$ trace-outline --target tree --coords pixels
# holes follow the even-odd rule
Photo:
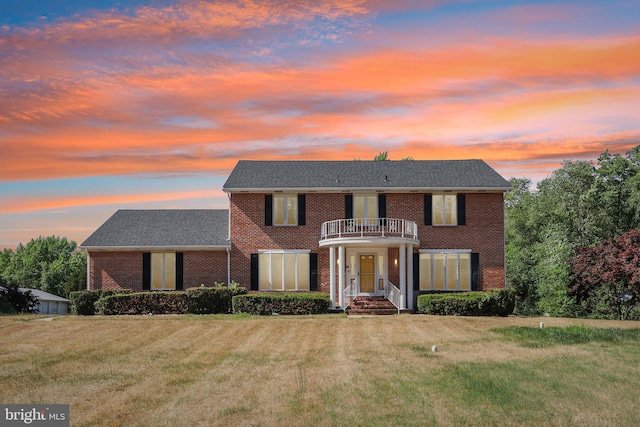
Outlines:
[[[76,242],[55,236],[33,238],[27,245],[20,244],[16,250],[8,255],[3,254],[0,260],[4,265],[0,270],[0,274],[8,281],[16,283],[22,287],[40,289],[61,296],[67,297],[71,291],[84,289],[86,285],[86,255],[78,251]]]
[[[383,151],[385,152],[381,152],[376,156],[375,156],[373,160],[376,161],[385,161],[390,160],[388,157],[388,151]]]
[[[618,237],[605,240],[594,246],[586,246],[577,248],[577,256],[571,260],[573,279],[570,286],[570,291],[583,311],[584,316],[595,315],[625,319],[628,313],[628,306],[637,305],[640,300],[640,230],[632,230]]]

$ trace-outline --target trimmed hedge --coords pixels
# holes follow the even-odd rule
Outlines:
[[[328,294],[316,292],[308,293],[259,293],[235,296],[232,299],[233,313],[245,313],[255,315],[271,315],[275,314],[286,315],[301,315],[327,313],[330,306],[330,298]]]
[[[185,291],[188,297],[188,312],[194,314],[215,314],[220,313],[227,314],[232,312],[232,297],[238,295],[243,295],[247,293],[246,287],[235,287],[217,286],[215,287],[208,287],[190,288]]]
[[[153,292],[149,292],[113,295],[100,298],[95,304],[97,314],[106,315],[129,315],[152,314],[187,314],[189,306],[189,300],[186,292],[178,292],[174,291],[166,292],[157,291]]]
[[[446,294],[423,294],[418,296],[418,312],[423,314],[444,315],[477,316],[507,316],[513,313],[515,305],[515,294],[509,289],[502,289],[484,292],[470,292]]]
[[[119,290],[95,290],[89,291],[87,290],[71,292],[69,298],[71,302],[71,313],[79,315],[93,315],[96,313],[95,304],[100,298],[112,295],[121,294],[127,294],[133,291],[126,289],[121,289]]]

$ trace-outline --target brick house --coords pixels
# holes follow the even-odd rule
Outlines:
[[[400,309],[412,309],[419,292],[477,290],[505,287],[504,218],[504,195],[510,184],[482,160],[438,161],[408,161],[239,161],[222,188],[229,196],[229,210],[119,211],[81,245],[89,255],[88,272],[89,288],[180,289],[206,284],[235,281],[257,291],[319,291],[328,293],[336,307],[345,308],[355,296],[378,295],[392,299]]]

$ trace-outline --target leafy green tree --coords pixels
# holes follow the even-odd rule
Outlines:
[[[605,239],[616,237],[634,228],[640,228],[640,145],[627,152],[625,156],[602,153],[597,162],[577,161],[567,161],[533,189],[529,179],[511,179],[513,190],[507,194],[505,201],[506,214],[505,223],[507,281],[517,294],[517,312],[524,314],[547,313],[559,316],[581,315],[581,308],[576,304],[575,297],[569,290],[572,278],[570,260],[574,258],[578,247],[591,246]]]
[[[27,245],[20,244],[17,249],[8,256],[1,258],[4,266],[0,272],[5,279],[18,284],[22,287],[40,289],[58,295],[67,297],[71,291],[84,289],[86,285],[86,255],[77,251],[77,242],[54,236],[33,238]]]

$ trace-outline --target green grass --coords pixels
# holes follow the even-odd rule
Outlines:
[[[592,342],[603,343],[618,343],[631,341],[640,342],[640,328],[634,329],[604,328],[600,328],[588,327],[580,325],[574,325],[565,327],[551,327],[539,328],[520,326],[514,326],[494,329],[494,331],[527,347],[542,348],[557,345],[571,345],[588,343]]]
[[[539,319],[449,317],[413,315],[349,318],[338,315],[257,317],[259,316],[201,316],[61,317],[49,322],[36,322],[25,316],[0,317],[0,403],[70,403],[73,426],[311,426],[533,426],[640,425],[640,410],[637,403],[640,392],[640,323],[612,321],[546,320],[554,325],[543,329],[529,327]]]

